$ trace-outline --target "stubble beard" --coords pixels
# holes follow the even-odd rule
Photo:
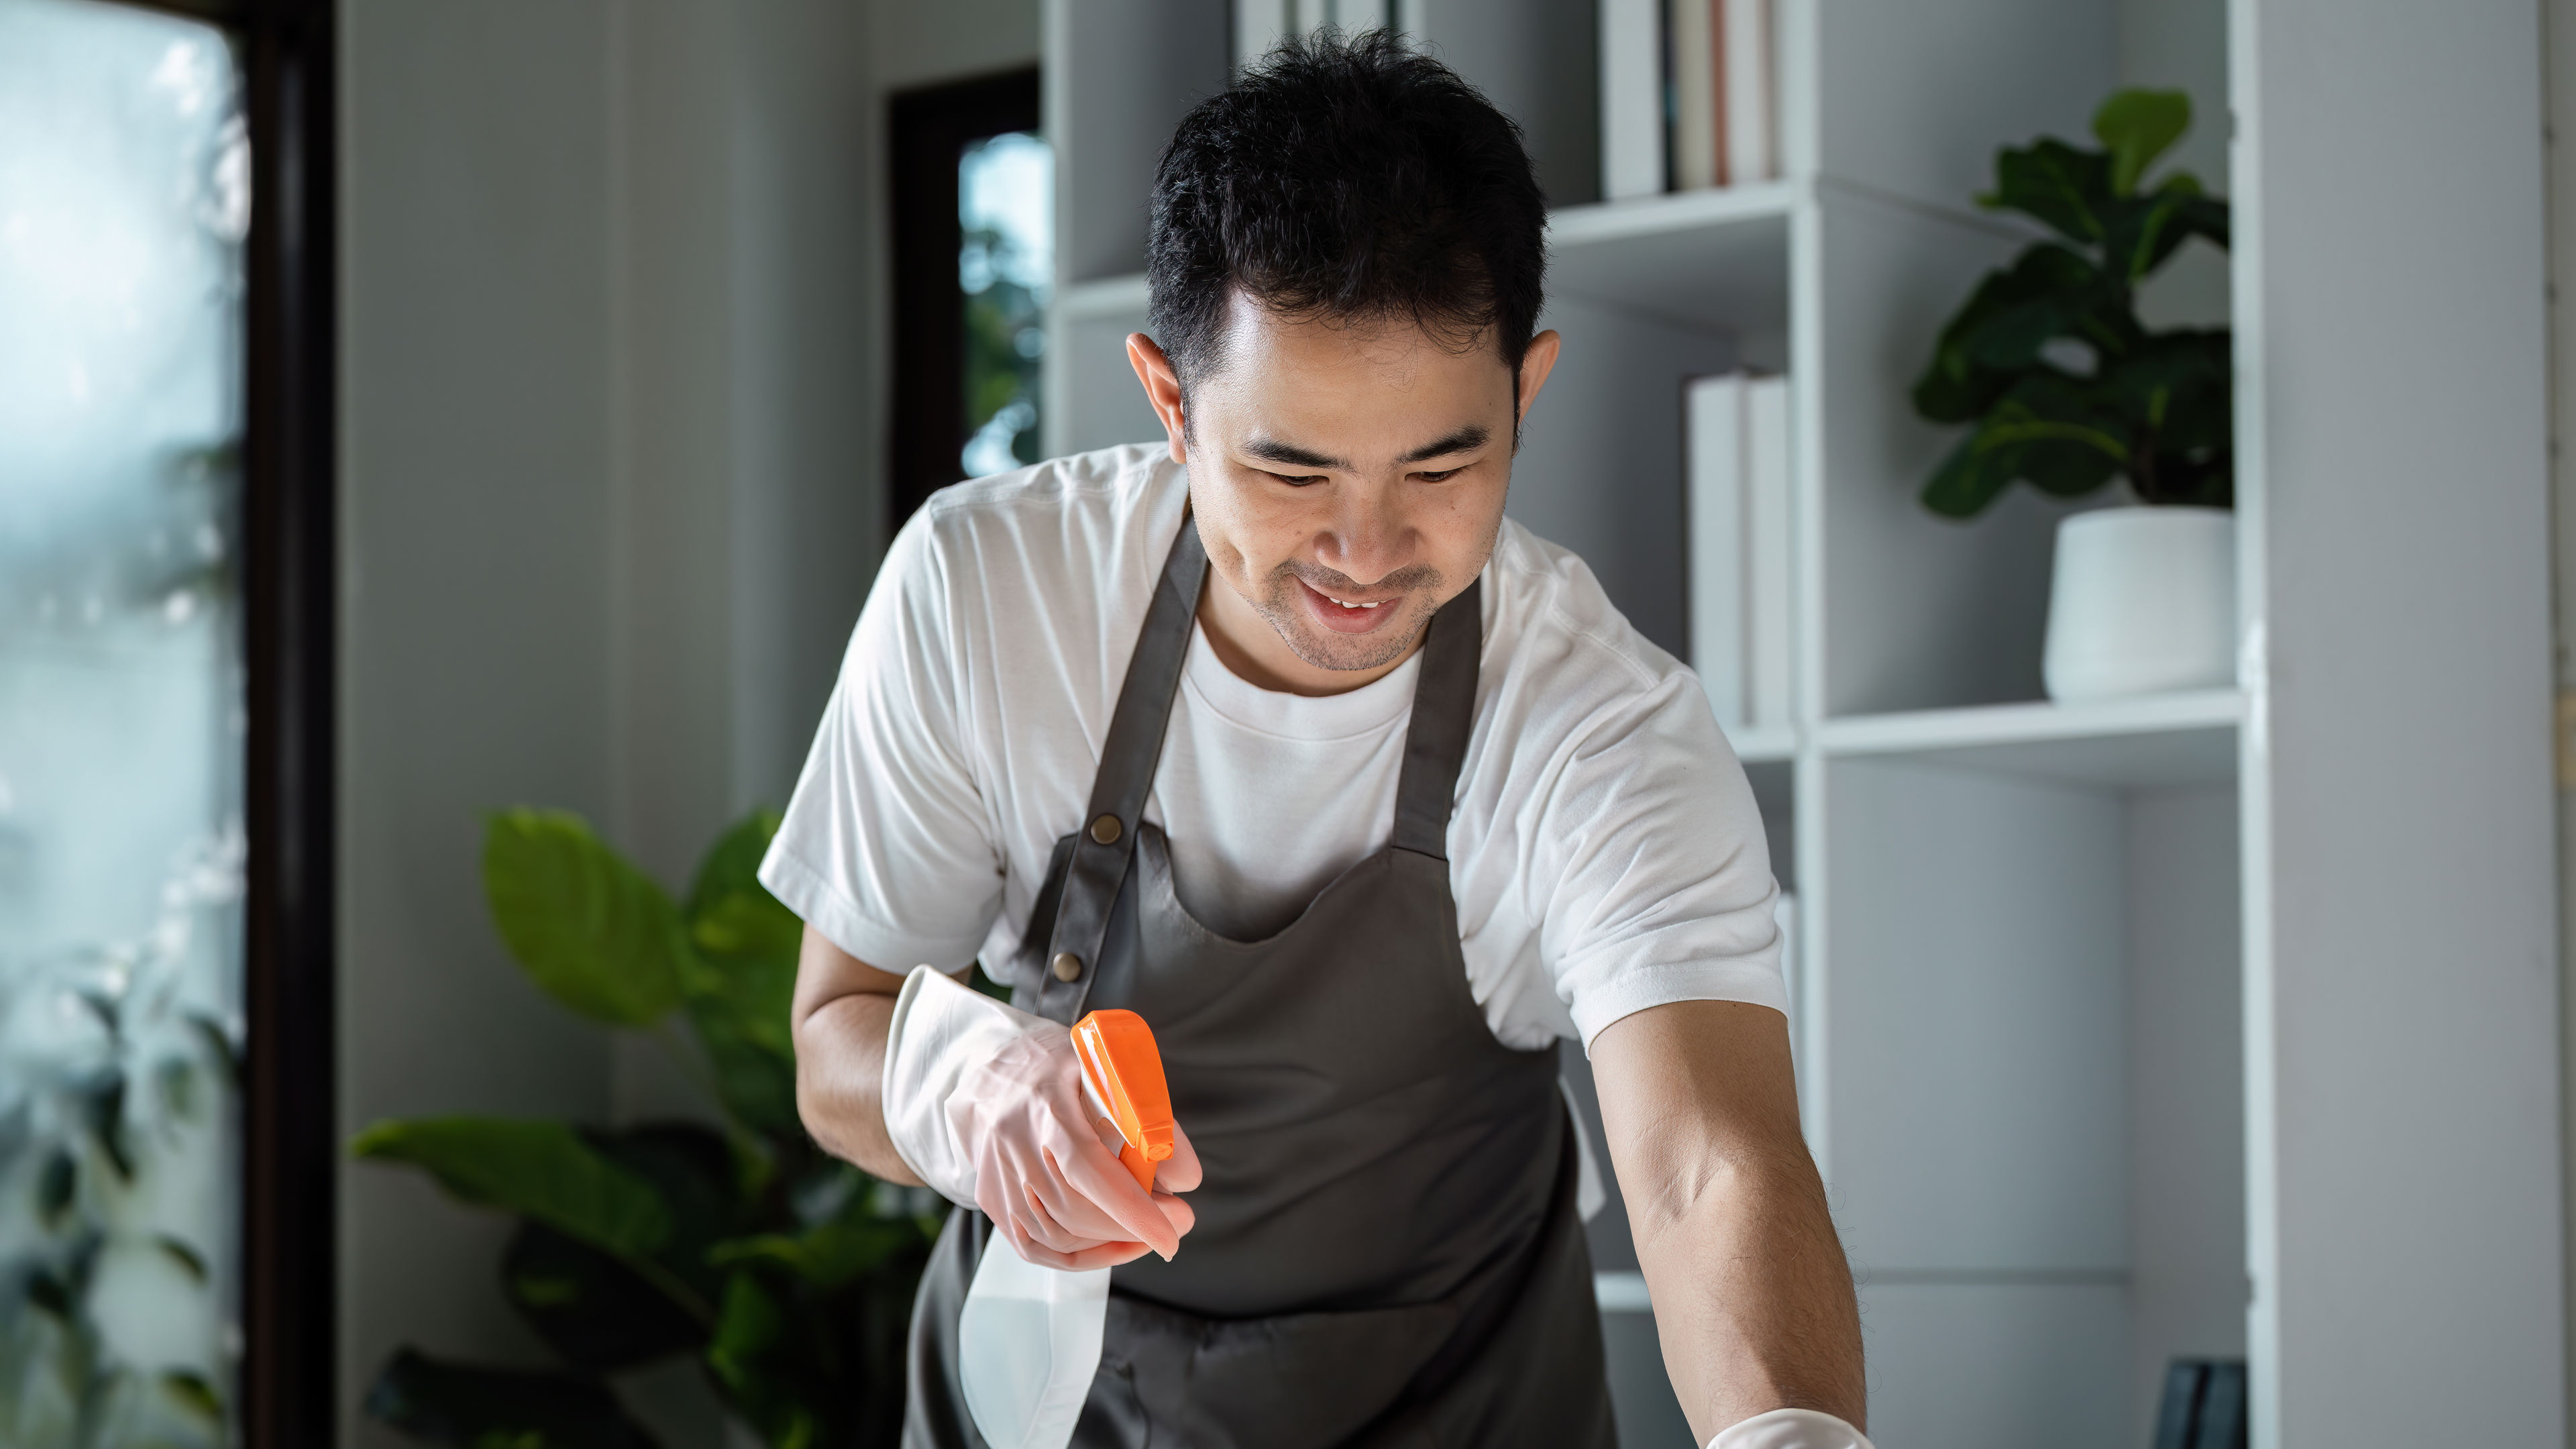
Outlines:
[[[1343,575],[1305,581],[1292,564],[1284,564],[1271,575],[1270,588],[1253,605],[1298,658],[1310,666],[1331,671],[1357,672],[1377,669],[1399,661],[1416,646],[1436,609],[1439,575],[1426,567],[1417,578],[1403,577],[1381,581],[1380,587],[1397,581],[1407,590],[1402,600],[1381,607],[1401,607],[1408,615],[1398,626],[1356,636],[1336,634],[1318,627],[1307,612],[1298,590],[1309,585],[1329,597],[1336,586],[1357,592]]]

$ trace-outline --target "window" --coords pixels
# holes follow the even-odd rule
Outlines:
[[[323,1443],[329,1403],[328,704],[328,274],[305,217],[327,217],[327,143],[304,120],[327,112],[327,9],[320,0],[269,0],[254,13],[90,0],[0,0],[0,1443],[29,1446]]]
[[[963,295],[963,424],[969,434],[960,456],[961,477],[983,476],[1040,461],[1039,369],[1045,346],[1044,313],[1052,283],[1052,151],[1040,136],[1020,130],[968,143],[958,161],[960,244],[957,287]]]
[[[1040,376],[1045,348],[1044,314],[1052,277],[1053,159],[1038,129],[1038,73],[1028,70],[902,92],[891,105],[895,305],[890,514],[896,527],[933,491],[949,483],[1034,462],[1040,457]]]

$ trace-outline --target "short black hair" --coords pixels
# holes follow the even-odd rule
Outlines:
[[[1546,209],[1520,128],[1452,70],[1381,29],[1350,37],[1328,30],[1284,41],[1226,91],[1201,102],[1184,118],[1160,160],[1152,200],[1148,264],[1151,325],[1185,385],[1211,368],[1235,289],[1284,316],[1362,321],[1401,318],[1464,350],[1489,332],[1515,376],[1534,333],[1544,291]]]

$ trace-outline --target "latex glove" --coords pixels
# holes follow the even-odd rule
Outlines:
[[[1797,1409],[1779,1409],[1762,1414],[1725,1429],[1712,1440],[1707,1449],[1873,1449],[1869,1440],[1851,1425],[1837,1417],[1817,1411]]]
[[[1191,1209],[1172,1193],[1197,1187],[1201,1168],[1184,1132],[1176,1128],[1173,1157],[1159,1165],[1156,1192],[1142,1191],[1114,1153],[1115,1130],[1096,1120],[1082,1099],[1080,1063],[1067,1028],[983,995],[926,965],[908,976],[891,1019],[881,1097],[894,1150],[923,1182],[954,1201],[984,1210],[1005,1240],[1028,1262],[1073,1271],[1115,1266],[1154,1251],[1169,1259],[1195,1220]]]

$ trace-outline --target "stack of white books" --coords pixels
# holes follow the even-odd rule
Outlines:
[[[1689,651],[1721,725],[1731,732],[1786,726],[1792,718],[1792,557],[1791,416],[1788,378],[1738,372],[1693,379],[1686,383]]]
[[[1772,0],[1599,0],[1599,38],[1603,196],[1613,200],[1767,180],[1779,174],[1776,42]]]

